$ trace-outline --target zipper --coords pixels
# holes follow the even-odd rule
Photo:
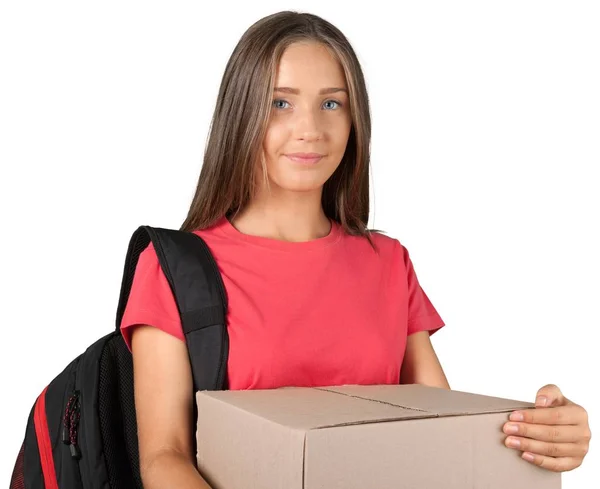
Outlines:
[[[85,366],[84,358],[85,354],[84,352],[74,368],[73,390],[71,397],[76,397],[77,403],[72,407],[77,406],[77,411],[79,414],[74,415],[75,427],[74,433],[75,447],[71,443],[69,438],[69,446],[72,459],[78,463],[79,473],[81,483],[80,487],[89,488],[91,470],[89,466],[89,456],[84,456],[90,453],[86,438],[87,432],[81,430],[81,418],[83,410],[83,404],[82,397],[85,397],[87,390],[84,391],[81,381]],[[81,446],[85,447],[86,454],[82,455]],[[83,416],[83,420],[85,420],[86,415],[84,411]]]
[[[70,396],[66,406],[63,418],[62,440],[64,444],[69,445],[71,457],[77,460],[81,459],[81,451],[78,445],[78,428],[80,417],[80,403],[79,398],[80,392],[75,389]]]
[[[48,426],[45,402],[45,398],[48,386],[42,392],[36,401],[34,413],[34,423],[44,482],[45,489],[59,489],[56,474],[54,463],[54,459],[52,451],[52,446]]]

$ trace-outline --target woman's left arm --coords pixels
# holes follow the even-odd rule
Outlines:
[[[449,384],[441,365],[430,340],[430,335],[429,331],[420,331],[407,336],[407,344],[400,374],[400,384],[421,384],[429,386],[450,389]]]
[[[588,452],[591,433],[586,410],[581,406],[567,399],[556,385],[546,385],[537,392],[535,408],[511,413],[509,420],[503,427],[503,431],[508,435],[505,441],[506,446],[520,450],[522,459],[551,471],[556,472],[569,471],[580,466]],[[430,340],[429,331],[421,331],[408,336],[406,349],[400,376],[400,384],[417,384],[450,389],[448,382]]]

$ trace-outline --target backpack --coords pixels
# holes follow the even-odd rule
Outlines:
[[[169,283],[178,307],[190,359],[195,390],[222,390],[227,388],[226,373],[229,344],[225,320],[227,308],[225,289],[219,271],[206,243],[195,233],[145,226],[140,226],[131,236],[126,257],[116,317],[116,329],[95,342],[76,358],[40,393],[29,414],[23,444],[18,454],[9,489],[143,489],[139,468],[137,428],[134,400],[132,357],[119,331],[140,253],[152,242],[156,251],[160,265]]]

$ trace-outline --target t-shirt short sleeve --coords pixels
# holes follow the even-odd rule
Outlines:
[[[421,331],[429,331],[431,336],[445,325],[445,324],[420,284],[418,279],[411,259],[407,249],[402,246],[407,277],[408,293],[408,335]]]
[[[134,276],[130,293],[121,323],[120,328],[127,347],[131,350],[131,339],[133,328],[138,325],[147,325],[155,327],[184,341],[184,336],[180,318],[175,300],[168,281],[161,268],[154,246],[151,242],[147,248],[142,251],[139,257]]]

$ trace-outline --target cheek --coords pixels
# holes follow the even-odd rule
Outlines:
[[[342,145],[346,143],[350,133],[352,122],[351,122],[349,114],[339,114],[336,118],[332,120],[330,124],[327,128],[327,132],[329,136],[330,141],[337,146]]]
[[[288,132],[282,124],[271,124],[267,130],[263,143],[263,148],[266,154],[273,157],[283,150],[288,137]]]
[[[349,125],[346,127],[341,127],[333,133],[331,133],[330,145],[330,153],[338,158],[342,158],[347,146],[350,133],[350,127]]]

